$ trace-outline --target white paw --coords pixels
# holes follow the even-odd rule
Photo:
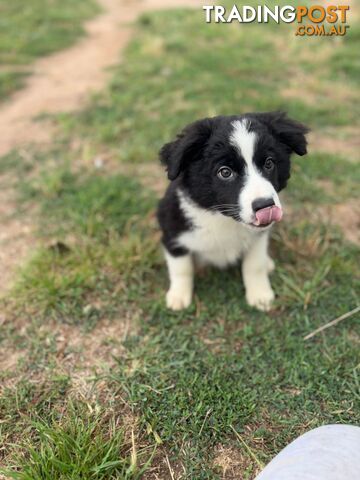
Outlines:
[[[169,289],[166,295],[166,303],[167,307],[173,310],[181,310],[186,308],[190,306],[192,298],[192,293],[188,289],[184,290],[178,289]]]
[[[267,260],[267,272],[270,273],[274,271],[275,267],[275,263],[271,257],[268,257]]]
[[[275,297],[273,290],[270,287],[269,289],[257,290],[251,291],[246,293],[246,298],[249,305],[258,309],[262,311],[268,311],[272,308],[272,303]]]

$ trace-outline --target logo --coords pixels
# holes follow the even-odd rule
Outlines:
[[[295,36],[341,36],[345,35],[349,26],[347,23],[348,12],[350,9],[350,5],[332,5],[324,6],[320,5],[306,6],[301,5],[295,6],[290,5],[269,7],[265,5],[260,5],[255,7],[246,5],[240,7],[236,5],[229,9],[219,5],[205,5],[203,8],[205,15],[205,21],[208,23],[231,23],[235,21],[239,23],[268,23],[271,21],[277,23],[292,23],[296,24]]]

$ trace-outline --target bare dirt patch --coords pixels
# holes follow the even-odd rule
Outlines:
[[[0,354],[0,372],[14,371],[22,355],[20,352],[9,347],[10,348],[2,348]],[[3,388],[7,386],[6,382],[3,379],[0,389],[0,393]]]
[[[342,127],[335,129],[326,129],[326,131],[322,131],[310,132],[309,137],[310,150],[338,155],[343,158],[345,158],[350,161],[360,161],[360,129],[355,127]]]
[[[340,204],[324,206],[318,213],[322,217],[331,224],[340,227],[346,239],[351,242],[360,245],[360,204],[358,200],[354,199],[344,203],[340,203]]]
[[[326,102],[330,97],[339,103],[356,101],[357,92],[347,84],[345,85],[341,85],[318,79],[315,75],[307,75],[299,69],[292,77],[287,88],[282,89],[282,96],[286,99],[301,99],[306,104],[310,106],[320,102]]]
[[[315,224],[319,224],[332,225],[340,228],[341,232],[348,241],[360,246],[360,206],[359,202],[355,197],[342,203],[326,205],[320,205],[315,208],[305,207],[303,214]],[[298,254],[307,258],[316,257],[327,249],[329,245],[330,236],[323,237],[320,230],[316,230],[307,240],[306,243],[301,239],[290,238],[285,230],[280,229],[279,234],[281,241],[289,250],[294,251]],[[299,218],[299,212],[293,210],[287,205],[287,217],[290,222]],[[324,180],[318,183],[324,190],[328,189],[332,191],[333,185]]]
[[[166,449],[162,447],[157,449],[155,456],[153,460],[149,469],[145,472],[144,476],[144,480],[180,480],[186,478],[186,470],[184,466],[180,461],[176,461],[172,458],[170,453],[165,450]]]
[[[227,447],[220,445],[216,449],[216,453],[213,462],[213,466],[216,471],[220,472],[221,478],[225,480],[232,480],[239,479],[243,478],[243,474],[248,466],[248,459],[243,456],[239,449],[235,449],[234,447]]]
[[[33,237],[32,232],[33,226],[29,216],[18,215],[17,209],[18,209],[14,193],[11,189],[6,189],[0,188],[0,222],[1,226],[0,233],[0,294],[10,283],[14,272],[19,265],[19,260],[25,258],[31,250],[31,246],[33,243]],[[3,176],[0,183],[3,184],[10,180]],[[33,207],[32,211],[35,215],[35,210]]]

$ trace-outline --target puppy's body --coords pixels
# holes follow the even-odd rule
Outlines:
[[[257,232],[250,231],[239,222],[218,212],[204,209],[198,206],[179,188],[176,193],[178,197],[180,209],[187,221],[192,227],[179,234],[176,240],[177,244],[193,254],[196,263],[203,265],[209,264],[217,267],[222,268],[235,264],[243,255],[249,247],[257,235]]]
[[[194,272],[194,263],[214,265],[221,268],[231,265],[243,259],[242,269],[248,303],[261,309],[268,310],[274,297],[267,274],[273,269],[273,263],[267,253],[269,233],[273,220],[278,221],[281,217],[281,206],[278,193],[285,186],[290,174],[290,154],[294,151],[301,155],[306,153],[305,127],[279,113],[264,114],[248,114],[243,116],[221,117],[201,120],[185,128],[175,141],[164,146],[161,152],[162,161],[166,164],[171,183],[159,206],[158,217],[163,233],[163,241],[170,279],[170,288],[167,295],[167,305],[173,309],[186,308],[191,302]]]

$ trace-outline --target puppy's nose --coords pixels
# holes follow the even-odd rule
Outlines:
[[[273,199],[274,198],[259,198],[252,202],[252,207],[255,213],[256,212],[262,209],[276,205]]]

